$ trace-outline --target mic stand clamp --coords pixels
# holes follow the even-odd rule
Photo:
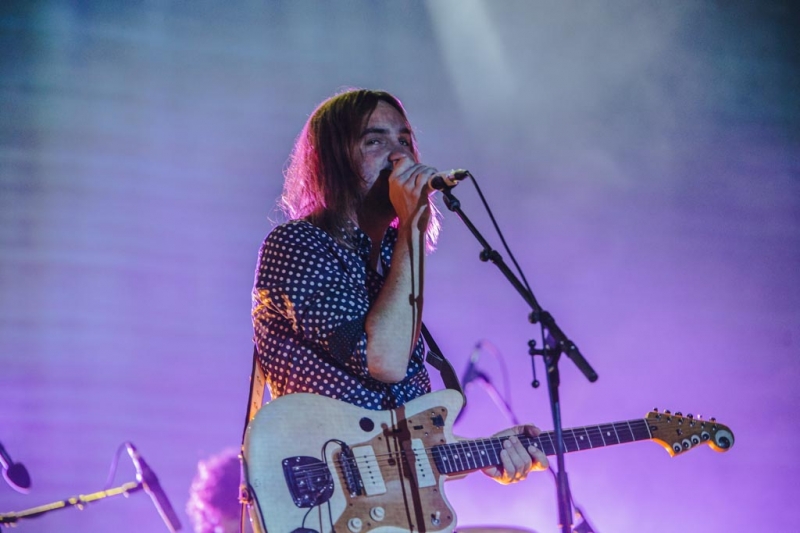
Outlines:
[[[490,261],[496,265],[532,310],[528,318],[532,324],[540,323],[546,332],[543,349],[537,349],[534,340],[529,343],[531,356],[540,355],[544,358],[547,376],[550,402],[556,440],[556,451],[558,470],[556,477],[560,526],[562,533],[572,533],[572,516],[570,495],[564,461],[564,447],[558,390],[559,382],[558,362],[562,353],[566,354],[577,366],[590,382],[597,381],[598,375],[581,354],[576,345],[571,341],[556,323],[554,318],[538,304],[533,294],[517,277],[504,262],[502,256],[493,249],[461,209],[460,202],[452,193],[452,187],[446,187],[442,192],[445,205],[451,211],[457,214],[483,248],[479,257],[482,262]]]

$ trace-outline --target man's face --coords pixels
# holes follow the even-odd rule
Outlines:
[[[388,200],[388,178],[395,162],[402,158],[407,158],[412,161],[416,162],[413,145],[413,138],[409,125],[401,113],[388,103],[380,101],[369,118],[358,140],[354,154],[356,167],[365,183],[368,196],[374,196],[373,188],[386,189],[386,200]]]

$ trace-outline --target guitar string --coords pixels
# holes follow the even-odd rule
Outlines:
[[[455,461],[468,463],[465,470],[481,468],[499,463],[499,456],[498,448],[502,452],[502,443],[509,437],[494,437],[494,438],[466,441],[436,445],[430,448],[418,449],[423,451],[436,462],[436,457],[448,456],[453,457]],[[600,426],[589,426],[571,429],[569,433],[564,434],[565,447],[570,451],[578,451],[608,445],[601,433],[591,436],[587,430],[593,429],[598,431],[602,428],[611,424]],[[368,467],[372,465],[388,464],[399,453],[405,454],[405,449],[400,452],[381,454],[365,457],[348,459],[350,465]],[[627,425],[634,440],[628,441],[619,439],[611,444],[620,444],[650,438],[649,428],[646,436],[642,432],[642,425],[647,426],[647,422],[643,419],[631,421],[614,423],[614,425]],[[555,454],[555,447],[552,436],[553,432],[547,432],[535,437],[522,434],[517,436],[527,441],[526,446],[539,441],[539,448],[551,455]],[[498,460],[492,461],[487,465],[475,466],[469,465],[470,461],[475,462],[473,446],[480,452],[482,446],[485,452],[488,443]],[[328,467],[322,466],[309,465],[304,468],[304,472],[323,471]],[[581,429],[589,440],[583,441],[573,433]],[[545,436],[549,440],[548,447],[540,440]],[[580,447],[579,441],[587,443],[589,447]],[[596,441],[599,435],[602,442],[592,443],[592,437]],[[446,451],[456,449],[456,453]],[[634,435],[634,430],[641,435]]]
[[[611,445],[622,444],[652,438],[650,427],[651,420],[645,418],[599,425],[570,428],[564,434],[564,444],[568,452],[578,451]],[[502,442],[509,437],[495,437],[486,439],[480,439],[441,444],[419,450],[424,452],[436,464],[436,459],[449,456],[454,458],[453,463],[462,462],[462,466],[455,465],[452,470],[443,474],[459,471],[475,470],[499,463],[498,447],[502,452]],[[388,464],[399,455],[406,456],[406,449],[394,453],[378,454],[370,457],[352,458],[348,462],[351,467],[361,468],[378,467]],[[552,436],[554,432],[545,432],[536,437],[521,434],[517,436],[527,441],[526,446],[539,440],[539,447],[549,455],[555,455],[555,447]],[[486,451],[487,443],[498,459],[486,465],[478,465],[476,459],[472,457],[473,445],[480,453],[480,446]],[[328,469],[327,465],[308,465],[302,469],[307,473],[323,473]],[[583,432],[588,439],[589,448],[582,448],[578,442],[581,438],[576,437],[575,432]],[[602,430],[614,429],[614,440],[609,444],[603,436]],[[633,440],[621,440],[618,430],[627,428]],[[342,459],[338,459],[337,472],[342,473]],[[549,442],[547,449],[542,440],[545,436]],[[707,425],[702,422],[696,429],[703,429]],[[455,453],[448,451],[458,447],[462,448]],[[459,452],[464,454],[465,458],[459,457]],[[470,460],[474,462],[475,466],[469,464]],[[613,433],[607,432],[609,438]],[[679,423],[683,420],[676,417]],[[596,441],[599,435],[601,441]],[[469,448],[464,451],[464,445]],[[590,435],[590,431],[597,432]],[[688,433],[685,437],[694,433]]]
[[[600,425],[572,428],[564,432],[563,441],[568,451],[577,451],[642,440],[651,437],[647,419],[634,420]],[[436,459],[445,456],[453,457],[455,461],[467,463],[467,467],[452,471],[460,471],[483,468],[499,463],[499,453],[502,449],[503,442],[510,437],[493,437],[485,439],[479,439],[440,444],[411,451],[422,451],[436,463]],[[401,451],[349,459],[350,466],[367,468],[373,465],[380,466],[387,465],[400,454],[405,455],[406,449]],[[517,435],[526,446],[539,444],[538,448],[550,455],[555,454],[554,432],[544,432],[535,437],[523,434]],[[469,466],[469,460],[475,462],[473,446],[480,451],[481,446],[486,453],[487,444],[498,460],[482,466]],[[307,474],[323,473],[330,468],[324,464],[297,467]],[[613,441],[609,445],[601,433],[603,428],[615,430]],[[616,430],[626,427],[631,434],[632,440],[628,441],[620,439]],[[587,440],[575,435],[576,432],[585,434]],[[581,447],[579,442],[588,444],[588,447]],[[336,463],[341,463],[343,459],[339,458]],[[448,451],[456,448],[456,453]],[[598,438],[600,436],[600,442],[594,443]],[[549,442],[541,441],[545,437]],[[591,436],[590,431],[597,432]],[[337,464],[336,469],[342,468]],[[642,431],[646,429],[646,436]]]

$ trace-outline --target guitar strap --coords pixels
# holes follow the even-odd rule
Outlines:
[[[250,383],[250,389],[243,432],[240,457],[241,471],[241,478],[239,499],[242,505],[241,524],[241,531],[244,531],[246,519],[246,506],[252,503],[252,497],[250,493],[244,456],[244,440],[248,426],[262,406],[266,383],[266,377],[258,359],[257,347],[254,343],[253,352],[253,359]],[[438,371],[446,388],[458,391],[462,396],[466,406],[466,398],[459,380],[450,361],[443,356],[441,350],[423,322],[421,332],[424,340],[428,347],[428,351],[425,361]]]
[[[464,396],[463,389],[452,365],[449,360],[444,357],[441,350],[424,323],[421,324],[421,331],[423,338],[429,349],[425,361],[438,371],[446,388],[458,391]],[[242,437],[242,446],[244,443],[244,439],[247,427],[263,404],[266,381],[264,372],[258,360],[257,346],[253,346],[253,360],[250,381],[250,388],[245,420]]]
[[[446,359],[424,323],[422,323],[421,330],[424,340],[428,347],[428,352],[426,358],[426,362],[439,371],[443,382],[446,388],[458,391],[464,399],[464,406],[466,406],[466,399],[460,382],[450,361]]]
[[[240,524],[240,533],[244,533],[247,520],[247,506],[253,503],[247,472],[244,455],[244,440],[248,426],[263,404],[264,393],[266,384],[266,378],[263,370],[258,360],[258,354],[257,347],[254,342],[253,353],[253,361],[250,382],[250,388],[239,457],[240,461],[240,476],[239,499],[241,505]]]

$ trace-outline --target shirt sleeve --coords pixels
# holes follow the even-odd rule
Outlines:
[[[325,233],[306,222],[292,222],[275,227],[261,247],[253,295],[253,321],[280,323],[292,331],[287,333],[322,355],[327,355],[361,375],[366,375],[366,336],[364,325],[369,306],[368,292],[365,286],[363,269],[354,268],[338,251],[338,245]]]

